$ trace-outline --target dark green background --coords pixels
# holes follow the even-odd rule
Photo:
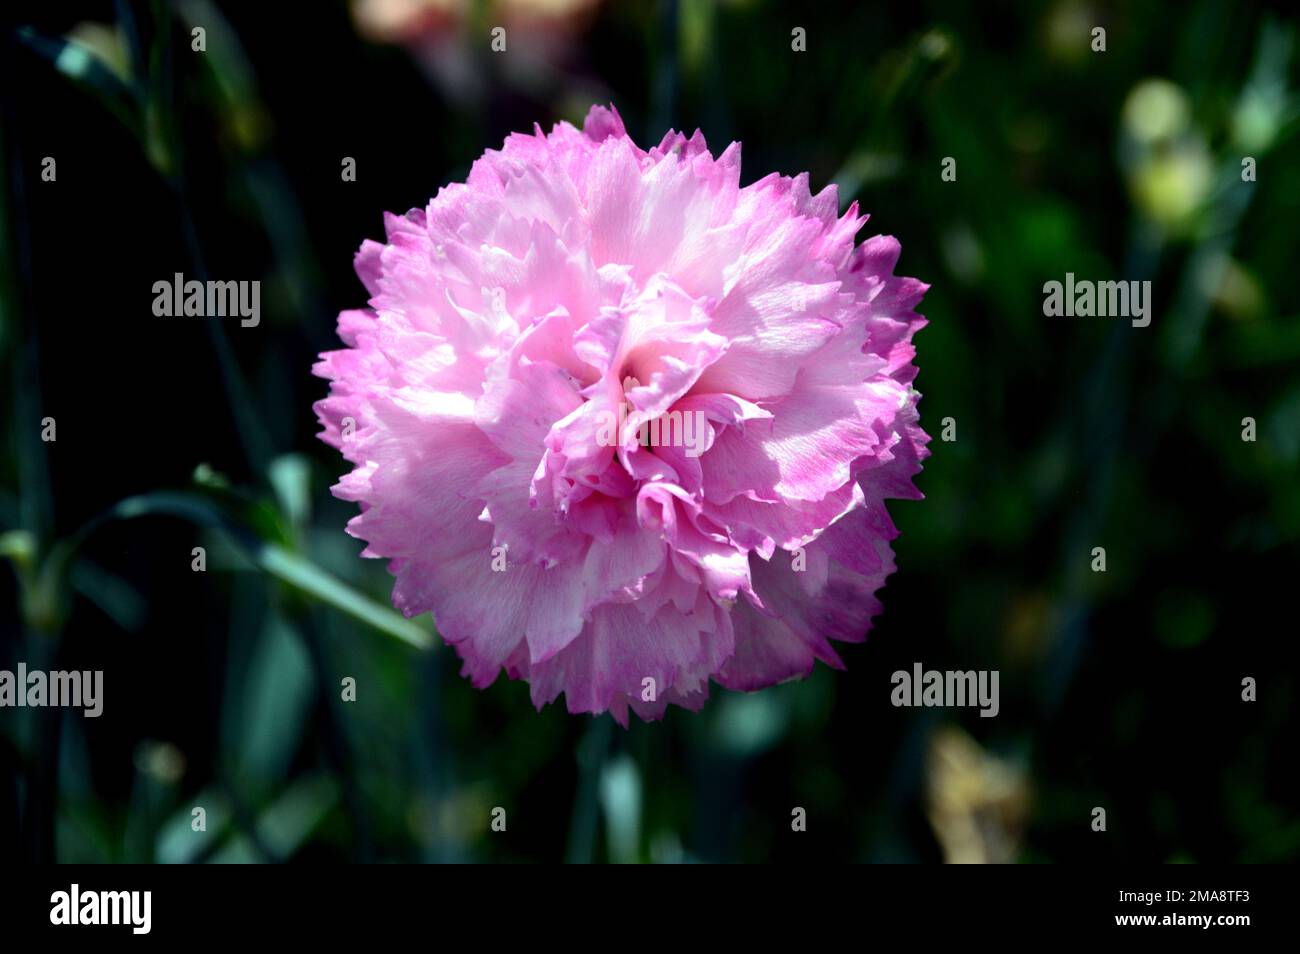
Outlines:
[[[4,858],[71,861],[270,860],[746,860],[1295,861],[1300,855],[1295,721],[1300,437],[1299,142],[1295,22],[1239,2],[808,4],[608,1],[568,30],[568,54],[526,73],[509,62],[529,49],[530,27],[512,27],[506,54],[487,47],[501,8],[478,2],[436,56],[463,55],[470,85],[437,84],[414,46],[362,40],[344,4],[15,4],[3,39],[0,341],[4,442],[0,455],[0,665],[105,670],[105,715],[0,709],[0,844]],[[582,116],[593,101],[614,102],[643,146],[671,127],[703,130],[715,151],[743,140],[745,180],[809,170],[814,189],[833,181],[904,247],[899,271],[931,283],[917,342],[922,421],[936,441],[919,484],[927,500],[894,504],[898,565],[869,641],[843,652],[849,668],[746,696],[718,691],[702,712],[623,729],[552,706],[535,714],[522,682],[472,690],[446,647],[419,652],[393,636],[420,637],[386,608],[390,578],[342,529],[352,509],[327,493],[345,463],[315,438],[313,356],[335,345],[334,316],[365,300],[350,260],[361,239],[382,237],[381,213],[419,206],[510,131]],[[263,282],[262,324],[154,318],[151,286],[175,273]],[[1001,714],[891,707],[890,673],[919,661],[929,668],[1001,670]],[[1077,277],[1153,281],[1153,323],[1042,316],[1042,284]],[[193,23],[207,26],[207,53],[190,51]],[[190,571],[194,545],[208,547],[208,572]],[[339,701],[342,677],[358,679],[357,702]],[[507,809],[507,832],[488,830],[492,807]],[[357,159],[358,181],[340,181],[341,157]],[[194,805],[207,809],[208,832],[190,832]],[[42,417],[57,419],[57,442],[40,442]],[[43,156],[57,158],[57,182],[40,181]],[[1257,182],[1241,182],[1241,157],[1257,160]],[[1106,547],[1107,572],[1089,570],[1094,546]],[[807,52],[790,51],[794,26],[807,29]],[[77,60],[69,33],[103,57]],[[790,831],[794,807],[807,809],[807,832]],[[942,158],[956,158],[957,181],[940,180]],[[1258,680],[1257,702],[1241,701],[1244,677]],[[1107,29],[1106,51],[1091,50],[1093,26]],[[1091,830],[1093,807],[1106,808],[1107,831]],[[1257,441],[1242,441],[1243,417],[1257,421]],[[957,441],[937,440],[951,416]]]

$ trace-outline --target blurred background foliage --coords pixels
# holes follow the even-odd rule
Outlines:
[[[1298,859],[1295,584],[1300,533],[1300,290],[1296,277],[1300,176],[1295,22],[1282,11],[1235,2],[781,3],[764,0],[375,0],[310,4],[108,1],[9,5],[1,58],[0,333],[5,431],[0,460],[0,667],[105,669],[105,715],[26,709],[0,710],[0,841],[4,858],[59,861],[730,860],[1275,862]],[[364,300],[350,261],[362,238],[382,236],[381,213],[419,206],[508,132],[582,117],[590,103],[614,101],[643,146],[672,128],[702,128],[715,150],[743,139],[746,183],[774,170],[835,184],[904,245],[900,271],[932,283],[918,342],[923,421],[936,440],[920,484],[927,501],[896,504],[898,566],[869,642],[844,652],[848,668],[747,696],[718,691],[703,711],[624,729],[553,706],[535,714],[522,682],[473,691],[426,619],[406,622],[388,608],[389,577],[342,529],[352,510],[327,492],[345,465],[315,438],[313,356],[335,345],[335,314]],[[155,319],[150,286],[173,275],[263,281],[262,325]],[[892,708],[890,674],[919,660],[928,668],[1001,670],[1001,713]],[[1153,322],[1043,318],[1042,284],[1065,275],[1153,281]],[[1107,548],[1107,573],[1090,572],[1093,546]],[[1106,807],[1108,832],[1091,831],[1092,807]],[[341,182],[341,158],[356,158],[357,182]],[[1240,700],[1244,677],[1258,679],[1258,702]],[[489,830],[493,807],[507,809],[507,832]],[[207,572],[192,572],[192,547],[207,548]],[[207,832],[191,832],[192,807],[206,808]],[[40,180],[44,156],[57,159],[57,182]],[[807,30],[807,52],[791,52],[792,28]],[[807,832],[790,831],[793,808],[807,810]],[[496,25],[506,26],[507,52],[489,48]],[[40,441],[44,417],[57,420],[57,441]],[[340,700],[343,678],[356,679],[356,702]],[[955,420],[956,441],[937,440],[944,418]],[[1242,158],[1256,160],[1257,181],[1242,182]],[[956,159],[956,182],[940,179],[943,158]]]

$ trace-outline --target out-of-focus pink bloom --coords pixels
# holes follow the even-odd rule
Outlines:
[[[491,0],[477,17],[475,0],[352,0],[352,14],[359,33],[373,42],[398,44],[405,47],[438,88],[451,100],[474,102],[483,96],[484,58],[494,50],[492,31],[499,27],[505,31],[500,40],[506,48],[492,61],[507,82],[534,92],[549,87],[573,56],[576,41],[588,30],[601,0]]]
[[[569,711],[657,717],[669,701],[698,709],[711,682],[747,691],[810,673],[816,659],[842,667],[832,641],[861,642],[880,606],[874,594],[894,567],[887,497],[920,498],[913,484],[928,438],[917,425],[913,334],[925,321],[914,309],[928,286],[893,274],[900,244],[885,235],[854,245],[865,219],[854,205],[841,217],[834,186],[812,196],[806,177],[771,175],[741,189],[739,144],[711,156],[702,136],[670,132],[649,152],[631,142],[616,111],[594,106],[583,125],[513,135],[475,163],[466,182],[446,186],[424,209],[387,217],[387,242],[364,242],[355,266],[371,297],[367,309],[342,312],[338,330],[348,348],[323,355],[315,373],[332,381],[330,396],[315,405],[327,440],[355,466],[334,491],[362,508],[347,529],[368,543],[363,555],[387,558],[395,579],[393,603],[409,616],[430,611],[476,686],[488,686],[501,671],[528,681],[538,707],[565,693]]]

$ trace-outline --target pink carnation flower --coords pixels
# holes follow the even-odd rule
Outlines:
[[[581,131],[563,122],[549,133],[515,134],[475,163],[466,183],[446,186],[424,209],[386,218],[387,243],[364,242],[355,261],[371,307],[341,312],[338,331],[348,348],[324,354],[314,371],[332,382],[330,395],[315,406],[327,440],[355,466],[333,490],[361,507],[347,530],[368,543],[363,555],[387,558],[395,580],[393,603],[409,617],[430,611],[476,687],[488,686],[501,670],[528,681],[538,708],[564,693],[570,711],[656,718],[670,701],[697,710],[711,682],[748,691],[811,673],[815,659],[843,669],[832,641],[861,642],[880,606],[874,594],[894,567],[886,497],[920,498],[912,483],[929,441],[917,424],[913,333],[926,322],[914,310],[928,285],[892,274],[901,246],[885,235],[854,245],[866,216],[839,213],[835,186],[811,196],[807,178],[770,175],[742,189],[738,143],[714,158],[699,131],[691,139],[671,131],[649,152],[632,143],[616,111],[593,106]]]

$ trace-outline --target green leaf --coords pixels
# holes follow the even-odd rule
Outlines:
[[[267,572],[307,594],[418,649],[430,649],[434,643],[432,634],[413,622],[397,615],[326,572],[305,558],[276,545],[263,545],[256,557],[258,564]]]
[[[258,568],[299,591],[347,614],[357,620],[418,649],[429,650],[436,644],[432,632],[375,601],[322,569],[306,557],[277,544],[260,539],[219,505],[199,493],[179,491],[158,491],[125,499],[85,526],[75,535],[60,542],[47,561],[42,574],[51,592],[57,592],[54,582],[64,578],[67,567],[86,538],[105,522],[157,515],[171,516],[222,532]]]
[[[201,792],[175,812],[160,829],[156,842],[156,862],[164,864],[193,863],[206,850],[225,835],[233,814],[225,797],[215,789],[208,789]],[[203,808],[205,815],[205,830],[193,831],[193,810],[196,806]]]
[[[329,776],[313,776],[294,782],[260,815],[256,823],[258,840],[279,860],[288,859],[311,834],[338,801],[338,788]],[[211,859],[214,864],[253,863],[263,860],[250,839],[241,833],[225,845]]]
[[[70,579],[74,588],[98,607],[122,629],[132,631],[138,630],[147,617],[148,605],[146,598],[128,581],[91,563],[83,561],[72,569]]]
[[[310,465],[306,457],[300,454],[285,454],[274,458],[269,467],[269,480],[276,494],[281,510],[295,529],[301,528],[308,520],[310,513]]]
[[[223,746],[229,763],[237,769],[240,781],[247,779],[254,784],[266,784],[283,778],[300,743],[312,702],[314,684],[309,655],[297,635],[279,614],[273,611],[267,617],[248,664],[238,664],[227,681],[228,703],[223,706]]]
[[[13,562],[23,573],[30,569],[36,556],[36,542],[33,534],[25,530],[13,530],[0,534],[0,556]]]
[[[113,69],[88,47],[72,40],[41,36],[29,27],[22,27],[16,32],[20,42],[41,57],[51,63],[58,72],[89,91],[118,119],[134,134],[138,134],[139,126],[135,98],[131,89]]]

